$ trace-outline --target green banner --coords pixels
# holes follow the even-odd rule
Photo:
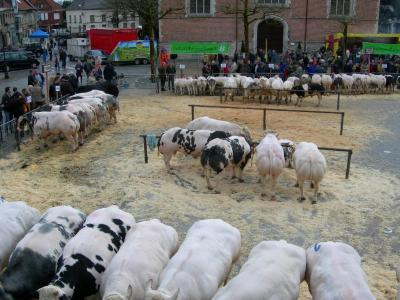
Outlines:
[[[400,44],[387,44],[377,43],[363,42],[362,45],[362,51],[365,53],[381,55],[400,55]]]
[[[170,46],[170,53],[173,54],[229,54],[230,44],[225,42],[171,42]]]

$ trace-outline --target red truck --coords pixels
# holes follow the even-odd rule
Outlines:
[[[130,41],[139,39],[137,30],[133,29],[87,29],[87,35],[90,41],[91,49],[97,49],[102,50],[109,54],[111,53],[117,44],[121,41]]]

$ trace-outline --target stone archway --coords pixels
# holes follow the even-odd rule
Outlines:
[[[268,49],[273,49],[280,53],[284,53],[287,49],[288,37],[288,25],[286,21],[280,17],[273,15],[269,15],[264,20],[260,20],[254,24],[253,33],[253,50],[255,54],[259,48],[266,49],[266,43],[268,43]]]

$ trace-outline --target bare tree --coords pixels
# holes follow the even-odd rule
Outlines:
[[[251,24],[258,20],[263,19],[269,14],[278,12],[284,8],[284,4],[268,5],[264,4],[259,1],[255,0],[236,0],[236,3],[232,4],[225,5],[222,10],[225,14],[232,15],[238,15],[241,20],[243,24],[244,36],[244,51],[247,55],[249,52],[249,40],[250,28]]]
[[[175,14],[183,11],[184,7],[183,0],[178,0],[176,6],[162,9],[159,4],[159,0],[120,0],[121,2],[123,1],[123,6],[127,13],[139,16],[143,24],[144,32],[148,34],[150,42],[150,60],[152,80],[155,78],[156,70],[156,65],[154,59],[156,51],[155,50],[154,43],[155,33],[158,29],[159,21],[167,16],[171,14]],[[118,0],[109,0],[112,1],[120,1]]]

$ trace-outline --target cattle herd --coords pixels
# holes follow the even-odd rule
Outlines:
[[[208,219],[195,222],[188,231],[182,243],[178,246],[178,235],[174,228],[154,219],[137,223],[131,214],[123,211],[115,205],[95,210],[88,215],[70,206],[50,207],[41,217],[38,211],[21,201],[8,202],[0,197],[0,300],[24,299],[55,300],[75,300],[92,299],[115,300],[199,300],[298,299],[300,282],[306,280],[314,299],[374,299],[361,266],[360,256],[351,246],[338,242],[327,242],[317,243],[306,249],[283,241],[263,241],[254,247],[239,273],[228,282],[229,273],[240,254],[241,235],[238,229],[220,219]]]
[[[229,99],[233,100],[240,90],[244,100],[258,96],[260,100],[265,100],[268,104],[273,100],[277,103],[281,103],[283,99],[287,105],[290,101],[293,94],[297,96],[296,105],[301,106],[302,100],[306,97],[318,96],[318,105],[319,107],[323,94],[333,91],[339,91],[342,93],[350,94],[394,92],[395,88],[400,86],[400,77],[397,78],[391,75],[360,74],[356,73],[350,75],[344,74],[316,74],[312,75],[304,74],[300,77],[292,76],[283,81],[278,74],[269,78],[265,77],[254,78],[237,74],[233,74],[227,77],[221,76],[211,76],[207,78],[202,76],[195,78],[190,77],[186,78],[175,78],[175,93],[181,95],[185,94],[192,95],[215,95],[217,87],[221,87],[226,101]]]
[[[292,141],[285,139],[278,140],[276,133],[268,133],[255,148],[249,130],[236,124],[207,117],[200,117],[188,123],[185,129],[175,127],[169,129],[162,134],[158,141],[158,152],[162,154],[167,170],[171,169],[170,160],[178,152],[197,158],[201,157],[202,174],[206,179],[208,189],[219,193],[218,184],[221,180],[225,169],[232,169],[232,178],[238,178],[239,182],[243,182],[242,173],[248,162],[255,152],[256,158],[256,164],[261,183],[265,186],[267,179],[271,178],[271,200],[277,199],[274,192],[277,179],[286,167],[293,167],[297,173],[297,184],[300,189],[299,201],[305,201],[303,189],[304,181],[310,181],[314,191],[313,204],[317,203],[319,185],[325,175],[327,168],[326,160],[314,143],[302,142],[296,145]],[[217,185],[213,187],[210,181],[212,170],[218,175]]]
[[[99,90],[93,90],[89,92],[76,94],[66,99],[60,100],[57,105],[51,104],[43,106],[37,111],[26,114],[22,116],[18,119],[17,130],[22,131],[26,124],[29,126],[33,139],[34,136],[44,139],[45,145],[48,138],[52,136],[62,136],[69,141],[73,151],[77,150],[79,145],[83,145],[84,141],[94,126],[108,123],[112,121],[117,122],[116,111],[119,110],[119,104],[116,97]]]

